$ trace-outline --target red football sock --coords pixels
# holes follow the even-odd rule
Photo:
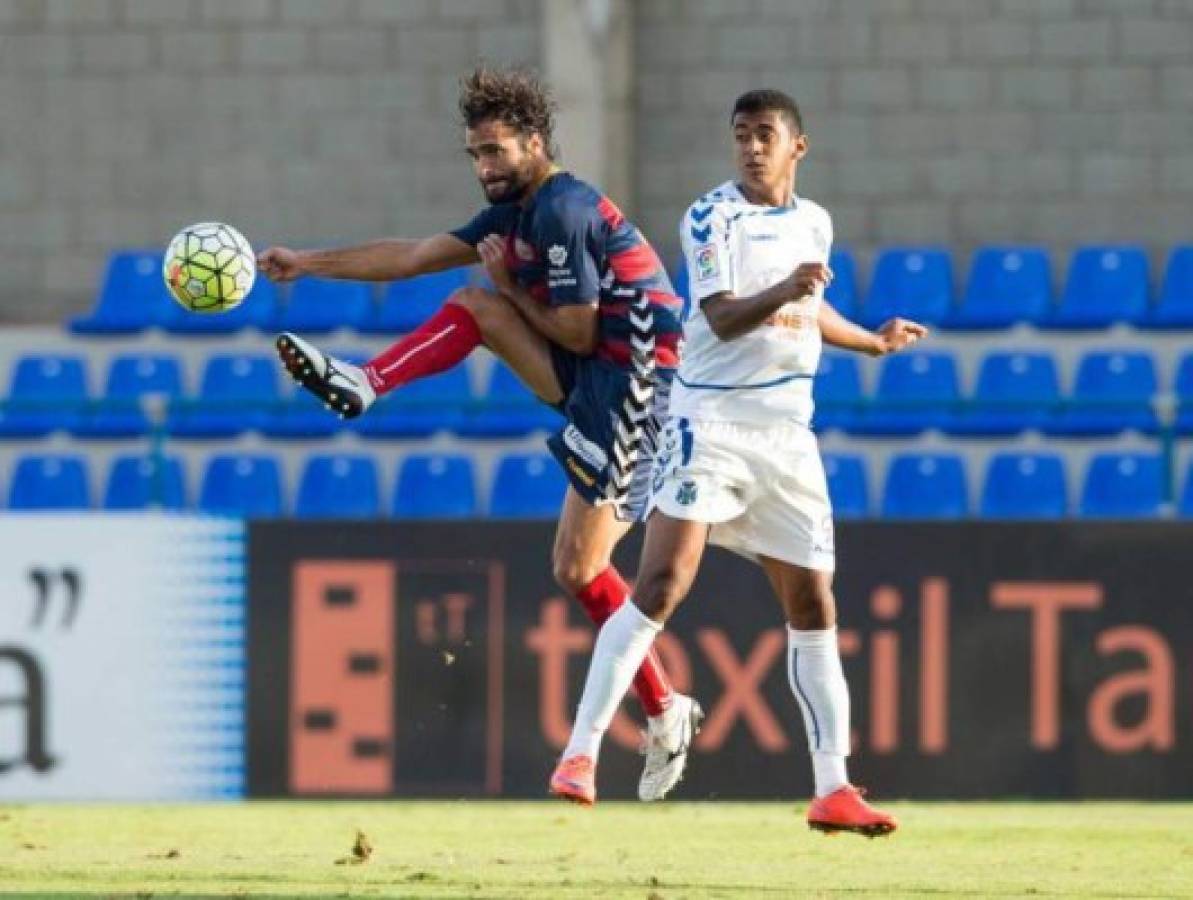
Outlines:
[[[410,381],[447,370],[466,358],[481,342],[481,332],[471,313],[465,307],[449,302],[416,330],[364,365],[363,369],[377,394],[382,395]]]
[[[626,601],[629,595],[629,588],[614,567],[611,565],[577,593],[577,597],[593,622],[599,626]],[[633,680],[633,688],[647,715],[652,717],[660,715],[671,705],[672,688],[653,645]]]

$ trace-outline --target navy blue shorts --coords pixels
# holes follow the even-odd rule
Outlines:
[[[553,367],[564,393],[564,400],[555,406],[565,417],[566,425],[548,439],[548,447],[563,467],[572,486],[585,501],[593,505],[614,504],[619,518],[633,522],[644,514],[651,481],[651,468],[661,425],[664,420],[673,370],[657,369],[645,377],[601,359],[581,356],[551,345]]]

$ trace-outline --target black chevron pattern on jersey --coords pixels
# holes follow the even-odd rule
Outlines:
[[[630,520],[636,518],[646,500],[650,484],[649,469],[661,422],[658,405],[660,390],[655,361],[655,322],[651,304],[645,292],[635,289],[629,307],[631,358],[629,386],[621,408],[615,411],[614,436],[605,498],[615,504],[619,518]]]

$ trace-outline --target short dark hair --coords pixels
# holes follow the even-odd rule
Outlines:
[[[554,158],[555,154],[552,137],[556,104],[549,91],[535,72],[524,68],[494,69],[480,66],[460,80],[459,110],[465,127],[474,127],[485,121],[497,120],[513,128],[525,137],[537,132],[543,139],[548,157]]]
[[[731,116],[731,121],[740,113],[752,114],[770,111],[777,112],[783,116],[796,134],[803,134],[802,116],[798,106],[794,99],[784,92],[774,89],[756,89],[739,96],[735,102]]]

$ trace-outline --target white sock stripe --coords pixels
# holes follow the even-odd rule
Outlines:
[[[380,370],[380,374],[387,374],[407,361],[413,355],[430,346],[441,339],[447,336],[450,332],[456,328],[456,324],[451,324],[441,332],[433,336],[421,344],[411,349],[396,361],[390,365]]]

